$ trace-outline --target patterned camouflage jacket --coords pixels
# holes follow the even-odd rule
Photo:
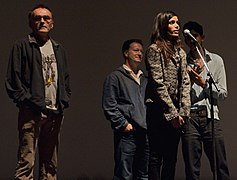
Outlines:
[[[166,63],[160,49],[156,44],[151,44],[148,48],[146,52],[146,67],[148,71],[148,79],[147,92],[146,103],[155,103],[161,107],[161,111],[164,115],[165,119],[169,121],[178,116],[179,115],[184,117],[188,117],[190,112],[190,80],[187,71],[186,52],[181,48],[177,48],[175,53],[171,59]]]

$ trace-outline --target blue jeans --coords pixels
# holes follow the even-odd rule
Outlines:
[[[183,129],[184,133],[182,137],[182,148],[185,165],[186,180],[199,180],[201,162],[202,150],[204,147],[204,151],[207,156],[212,170],[213,170],[213,156],[212,122],[211,120],[205,117],[192,117],[192,116],[185,124]],[[223,134],[219,120],[214,120],[215,144],[216,160],[216,164],[217,180],[230,180],[229,174],[226,157]]]
[[[134,130],[136,131],[129,132],[127,133],[119,131],[114,131],[114,158],[115,162],[114,173],[114,180],[147,180],[148,178],[148,169],[149,151],[147,134],[145,130]]]

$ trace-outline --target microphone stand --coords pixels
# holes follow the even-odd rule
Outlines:
[[[213,91],[212,84],[213,84],[218,92],[219,92],[219,90],[216,84],[216,82],[213,77],[213,76],[210,71],[205,60],[200,51],[198,48],[198,46],[202,48],[200,44],[197,42],[195,43],[199,45],[194,45],[201,59],[202,60],[207,71],[207,75],[209,76],[209,81],[208,79],[210,94],[210,99],[211,109],[210,111],[211,115],[212,131],[212,143],[213,159],[213,163],[212,161],[213,169],[213,180],[216,180],[216,154],[215,141],[215,137],[214,120],[214,112],[213,95]]]

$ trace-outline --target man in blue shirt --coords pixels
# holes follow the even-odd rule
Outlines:
[[[190,50],[187,56],[187,61],[189,65],[188,69],[192,85],[191,90],[191,105],[190,118],[186,123],[183,128],[184,133],[182,139],[182,147],[185,164],[186,180],[199,180],[200,172],[202,150],[202,146],[204,147],[204,151],[208,158],[213,172],[214,167],[216,167],[217,179],[220,180],[230,180],[228,169],[223,135],[219,119],[218,100],[224,100],[227,96],[227,88],[225,68],[223,60],[219,55],[209,52],[202,46],[205,38],[202,26],[196,22],[187,22],[182,29],[186,30],[187,28],[196,39],[199,45],[197,45],[199,52],[196,50],[196,45],[190,37],[185,36],[185,41]],[[208,73],[199,54],[201,53],[215,81],[219,92],[212,83],[213,96],[214,130],[215,135],[214,138],[212,136],[212,126],[210,97],[209,78]],[[213,165],[213,139],[215,140],[216,165]]]

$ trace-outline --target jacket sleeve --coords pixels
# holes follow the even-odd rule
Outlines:
[[[181,68],[182,80],[181,87],[180,92],[181,90],[180,96],[181,94],[180,101],[180,108],[179,113],[181,116],[188,117],[190,114],[191,101],[190,100],[190,90],[191,86],[189,76],[187,70],[187,66],[186,53],[182,49],[180,53],[181,63]]]
[[[63,49],[64,66],[65,70],[64,68],[64,75],[65,89],[67,98],[67,102],[66,100],[64,104],[64,109],[69,107],[69,103],[71,96],[71,92],[72,94],[71,90],[70,81],[70,77],[68,68],[68,64],[66,56],[65,50]]]
[[[163,109],[165,118],[169,121],[177,117],[178,117],[179,114],[176,108],[173,103],[171,98],[168,92],[167,87],[164,83],[163,73],[162,58],[161,52],[157,49],[154,49],[154,47],[149,47],[146,53],[146,63],[147,69],[149,72],[150,76],[152,79],[157,96],[162,104]]]
[[[19,43],[15,43],[11,51],[8,64],[6,76],[5,81],[5,87],[8,94],[11,99],[13,99],[13,102],[17,103],[17,104],[22,102],[26,100],[26,99],[30,99],[31,95],[28,93],[26,85],[22,83],[23,79],[22,80],[22,75],[24,72],[22,65],[24,64],[22,52],[22,49]]]
[[[128,123],[126,119],[122,113],[119,109],[118,100],[119,88],[118,81],[117,77],[113,75],[109,75],[105,80],[103,87],[102,107],[103,108],[106,119],[108,119],[111,123],[111,125],[112,129],[117,130],[123,128],[124,126],[125,128]]]

